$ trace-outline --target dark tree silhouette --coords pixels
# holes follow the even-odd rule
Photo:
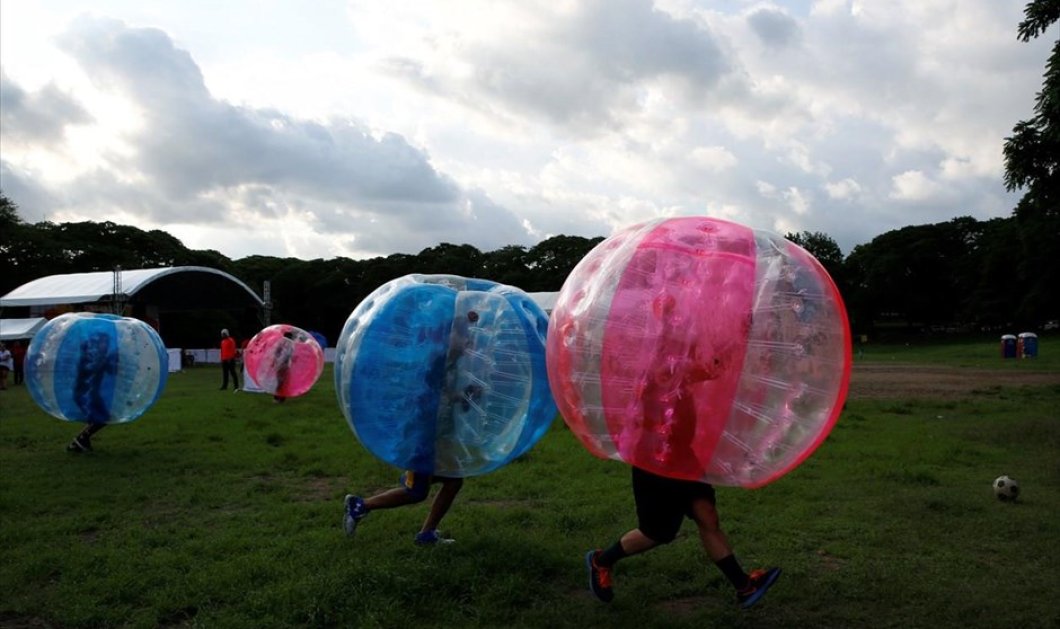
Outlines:
[[[1020,320],[1037,321],[1060,318],[1060,291],[1055,290],[1060,273],[1060,38],[1058,38],[1046,63],[1042,89],[1036,96],[1033,118],[1018,122],[1004,144],[1005,184],[1010,191],[1020,189],[1025,191],[1014,213],[1018,219],[1021,252],[1016,270],[1020,284],[1026,288],[1019,301],[1017,316]],[[1025,42],[1042,35],[1060,19],[1060,0],[1035,0],[1025,6],[1025,19],[1018,26],[1018,38]]]

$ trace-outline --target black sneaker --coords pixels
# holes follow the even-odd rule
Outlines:
[[[756,604],[765,594],[768,590],[777,580],[781,572],[781,568],[772,568],[767,570],[756,570],[750,573],[748,586],[742,590],[737,592],[737,601],[740,607],[746,609]]]
[[[78,436],[67,446],[66,450],[69,452],[81,453],[82,452],[88,452],[92,451],[92,447],[89,438]]]
[[[596,558],[601,551],[599,550],[589,550],[585,556],[585,560],[589,576],[589,585],[590,589],[597,599],[606,603],[612,601],[614,597],[611,579],[611,573],[610,569],[597,565]]]

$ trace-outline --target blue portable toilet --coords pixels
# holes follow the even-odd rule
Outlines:
[[[1038,356],[1038,339],[1036,333],[1027,332],[1019,334],[1018,343],[1018,356],[1021,358],[1033,358]]]
[[[1001,337],[1001,355],[1004,359],[1017,357],[1017,336],[1010,334],[1006,334]]]

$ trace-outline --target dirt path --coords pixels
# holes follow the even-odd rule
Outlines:
[[[1060,373],[1040,372],[1019,372],[1007,370],[966,369],[912,364],[889,364],[884,365],[876,364],[856,364],[853,368],[849,395],[850,399],[916,397],[951,398],[965,395],[974,390],[980,390],[998,386],[1008,387],[1030,385],[1060,385]]]

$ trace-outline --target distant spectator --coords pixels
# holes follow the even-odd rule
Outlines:
[[[226,390],[228,386],[230,374],[233,384],[234,391],[239,391],[239,382],[236,367],[237,354],[238,354],[235,340],[229,334],[228,329],[221,329],[220,355],[223,373],[223,383],[219,390]]]
[[[21,386],[24,382],[24,362],[27,349],[24,341],[18,340],[13,343],[11,351],[13,358],[14,368],[13,366],[14,378],[13,384]]]
[[[8,373],[13,370],[14,366],[12,354],[6,347],[4,343],[0,341],[0,390],[6,390],[7,386],[6,385]]]

